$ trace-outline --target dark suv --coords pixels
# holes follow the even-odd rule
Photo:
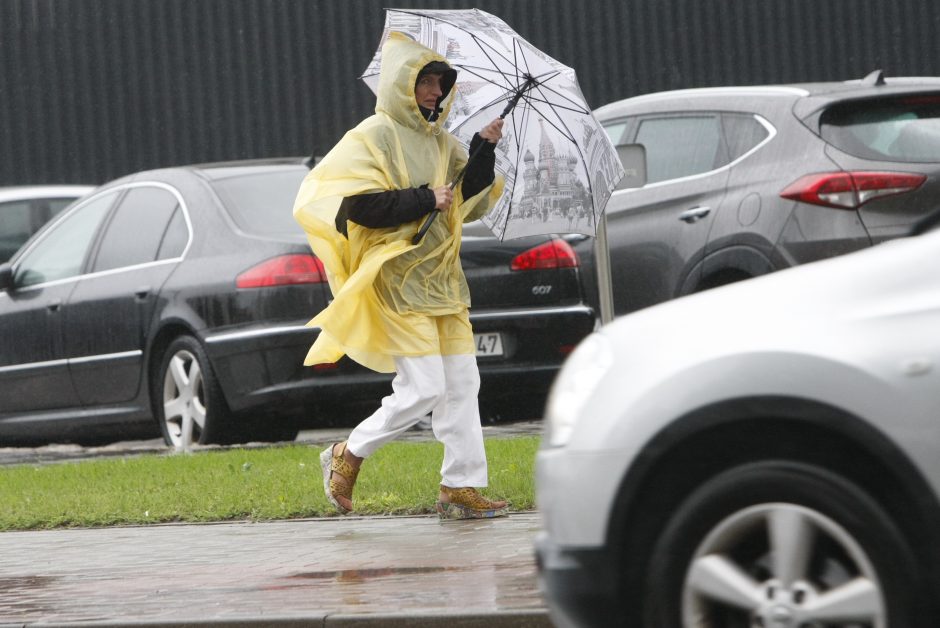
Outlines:
[[[613,103],[594,111],[616,145],[644,144],[647,157],[647,184],[642,187],[614,192],[607,209],[615,313],[621,314],[701,290],[863,248],[907,233],[914,222],[936,207],[940,180],[940,78],[884,78],[880,71],[858,81],[772,86],[707,88],[649,94]]]

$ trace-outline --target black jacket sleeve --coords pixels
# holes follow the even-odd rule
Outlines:
[[[341,204],[335,220],[335,226],[340,233],[347,235],[346,221],[348,220],[369,228],[380,228],[393,227],[419,219],[434,209],[436,203],[434,192],[426,187],[420,187],[358,195],[344,198]]]
[[[473,136],[470,144],[469,153],[471,157],[462,184],[462,193],[465,200],[477,194],[492,183],[495,178],[495,150],[496,144],[486,141],[478,133]],[[475,152],[482,142],[482,147],[474,157]]]

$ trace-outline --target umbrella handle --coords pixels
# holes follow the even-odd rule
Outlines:
[[[411,241],[412,245],[417,245],[423,238],[426,233],[429,229],[434,220],[441,210],[435,208],[432,212],[428,214],[424,222],[417,233],[413,236]]]
[[[431,226],[431,225],[441,210],[436,208],[428,214],[419,230],[412,238],[411,242],[414,246],[421,241]],[[455,189],[458,184],[462,181],[470,163],[480,152],[484,145],[482,141],[469,157],[466,165],[457,175],[450,185],[451,190]]]

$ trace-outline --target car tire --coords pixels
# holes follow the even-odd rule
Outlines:
[[[766,626],[908,628],[923,624],[922,609],[916,609],[918,580],[912,551],[890,516],[869,494],[851,481],[828,470],[805,463],[766,461],[743,465],[724,472],[706,482],[682,501],[655,542],[646,583],[643,625],[660,628],[739,627]],[[837,595],[844,595],[859,619],[824,617],[824,609],[834,609]]]
[[[191,444],[229,443],[237,441],[238,435],[231,425],[230,413],[207,356],[198,341],[194,337],[184,335],[176,338],[168,345],[158,368],[151,380],[155,414],[165,442],[168,446],[178,449],[185,449]]]

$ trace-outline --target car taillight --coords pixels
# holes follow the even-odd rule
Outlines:
[[[577,255],[571,246],[563,240],[553,239],[545,243],[527,250],[519,254],[511,261],[511,270],[524,270],[547,269],[575,267],[579,266],[579,261]]]
[[[904,173],[852,171],[846,172],[817,173],[804,176],[787,186],[779,195],[784,198],[822,206],[847,209],[855,209],[873,199],[913,191],[927,179],[925,175]]]
[[[236,280],[237,289],[250,288],[271,287],[296,284],[321,283],[327,280],[322,262],[314,256],[305,254],[294,254],[281,256],[269,259],[239,274]]]

